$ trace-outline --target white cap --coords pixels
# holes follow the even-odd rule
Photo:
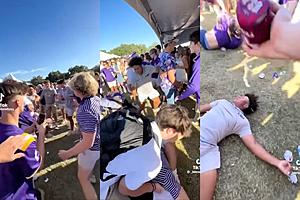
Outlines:
[[[167,44],[173,41],[176,43],[180,42],[178,41],[180,40],[170,35],[165,35],[164,40],[163,38],[163,43],[166,44]]]

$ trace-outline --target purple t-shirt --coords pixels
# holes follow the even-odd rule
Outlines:
[[[80,103],[77,113],[77,121],[79,125],[80,131],[81,132],[89,133],[93,133],[96,134],[93,146],[89,149],[92,151],[100,151],[100,123],[101,105],[101,101],[99,97],[95,96],[93,97],[84,98]]]
[[[24,130],[32,125],[34,121],[37,121],[37,116],[31,115],[31,113],[27,105],[26,105],[23,112],[19,115],[19,127],[23,130]]]
[[[179,100],[185,99],[186,98],[195,93],[196,95],[197,103],[200,104],[200,54],[194,58],[194,60],[195,62],[193,66],[193,70],[192,75],[189,81],[188,86],[184,93],[182,93],[178,99]]]
[[[230,24],[229,18],[227,15],[223,15],[220,20],[220,24],[219,22],[214,28],[215,35],[218,43],[219,48],[224,47],[228,49],[233,49],[238,48],[241,44],[243,39],[234,37],[234,36],[230,38],[230,37],[228,34],[229,22]]]
[[[11,200],[35,200],[36,198],[33,181],[32,177],[39,168],[40,167],[41,159],[36,147],[36,142],[32,142],[25,152],[25,157],[17,159],[14,161],[6,163],[0,163],[0,199]],[[23,133],[23,130],[13,125],[0,124],[0,143],[4,142],[8,137],[13,136],[19,135]]]
[[[155,67],[159,66],[160,60],[158,56],[157,55],[156,59],[155,59],[151,61],[151,65],[155,66]]]
[[[115,78],[113,74],[114,73],[114,69],[111,67],[109,68],[103,68],[101,71],[101,73],[103,73],[107,82],[111,82],[115,80]]]

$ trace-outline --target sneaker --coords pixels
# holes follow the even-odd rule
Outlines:
[[[89,180],[92,184],[96,184],[97,182],[95,175],[91,175],[91,178],[90,176]]]

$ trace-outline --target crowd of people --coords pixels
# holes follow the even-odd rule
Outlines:
[[[101,124],[100,181],[100,199],[153,199],[190,199],[180,183],[180,178],[177,173],[177,161],[175,141],[191,135],[192,120],[188,115],[188,109],[180,105],[179,102],[194,95],[195,103],[195,122],[199,122],[200,86],[200,29],[190,35],[190,47],[183,47],[178,44],[178,39],[166,34],[163,44],[163,49],[159,45],[140,55],[134,52],[126,58],[111,59],[100,63],[101,73],[100,72],[101,92],[102,119]],[[149,102],[153,111],[152,115],[144,111]],[[143,126],[139,126],[142,121]],[[130,151],[134,145],[134,150]],[[150,159],[142,159],[146,157]],[[139,163],[138,167],[135,163]]]
[[[266,0],[251,0],[245,1],[241,0],[237,1],[236,9],[236,15],[232,15],[229,8],[225,6],[228,0],[207,0],[206,3],[212,4],[217,17],[217,23],[211,31],[207,31],[202,28],[200,35],[200,40],[203,51],[215,49],[235,49],[241,46],[248,55],[267,58],[292,59],[299,59],[299,55],[298,46],[292,44],[299,37],[298,33],[299,25],[299,12],[300,6],[297,0],[288,1]],[[266,151],[256,140],[252,133],[250,124],[246,116],[256,112],[258,105],[257,96],[253,94],[247,94],[237,97],[230,101],[223,99],[218,100],[200,106],[200,111],[203,115],[200,120],[200,160],[201,164],[200,171],[200,200],[209,200],[213,199],[215,189],[218,175],[217,171],[221,166],[220,152],[218,143],[230,134],[237,134],[252,153],[265,162],[277,168],[284,174],[290,176],[292,171],[292,167],[288,160],[281,160]]]
[[[88,199],[97,199],[96,191],[91,182],[92,174],[94,167],[100,156],[100,114],[99,81],[99,73],[89,72],[76,73],[70,80],[60,80],[56,83],[52,83],[47,81],[36,86],[23,83],[12,80],[6,80],[0,84],[1,102],[0,133],[0,147],[1,151],[0,166],[0,199],[43,199],[43,191],[34,187],[34,178],[36,173],[44,167],[45,153],[45,139],[53,136],[51,132],[58,129],[69,120],[69,131],[68,135],[80,133],[80,141],[73,147],[67,150],[60,149],[57,156],[63,160],[76,156],[78,157],[78,171],[77,176],[85,198]]]

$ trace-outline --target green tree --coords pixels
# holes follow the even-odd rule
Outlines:
[[[46,80],[41,76],[34,76],[30,81],[30,83],[34,85],[34,86],[38,86],[37,85],[42,83]]]
[[[77,73],[87,71],[89,70],[87,66],[82,66],[84,65],[76,66],[78,65],[75,66],[68,69],[69,75],[71,76]]]
[[[131,54],[132,52],[136,52],[137,54],[141,54],[147,52],[148,49],[145,44],[121,44],[121,45],[111,50],[109,53],[121,56],[123,56]]]
[[[100,70],[100,65],[98,64],[94,66],[91,70],[95,71],[93,72],[98,72],[99,74]]]
[[[64,79],[65,78],[63,73],[62,73],[59,71],[54,71],[50,72],[46,78],[48,80],[51,82],[56,82],[61,79]]]

